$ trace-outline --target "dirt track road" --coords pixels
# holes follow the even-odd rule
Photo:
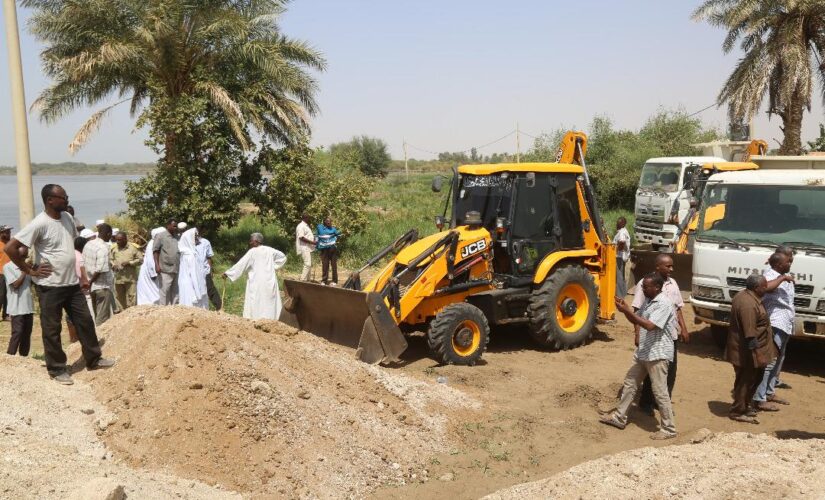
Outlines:
[[[429,482],[379,490],[374,498],[476,498],[513,484],[539,479],[600,456],[634,448],[687,443],[694,431],[704,427],[714,431],[741,431],[773,434],[780,438],[825,438],[825,343],[795,341],[790,344],[784,379],[794,387],[781,394],[792,403],[777,413],[760,415],[761,425],[738,424],[726,418],[733,380],[732,367],[719,359],[719,353],[704,325],[695,325],[688,306],[687,323],[694,333],[690,344],[680,346],[678,377],[674,394],[674,408],[680,436],[673,441],[652,442],[647,435],[656,430],[657,420],[637,412],[631,414],[628,428],[621,432],[598,423],[598,409],[611,409],[623,377],[631,362],[633,347],[632,328],[623,317],[614,324],[602,325],[591,344],[569,352],[547,352],[534,349],[526,334],[516,330],[494,332],[484,363],[474,367],[439,367],[427,357],[423,341],[413,341],[406,357],[411,361],[399,370],[426,377],[446,376],[448,383],[475,396],[486,404],[485,417],[476,420],[456,423],[452,429],[461,444],[452,453],[430,457]]]

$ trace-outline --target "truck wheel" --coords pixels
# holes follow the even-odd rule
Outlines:
[[[468,303],[456,303],[447,306],[438,313],[431,323],[427,335],[427,339],[429,347],[437,361],[444,364],[468,365],[472,366],[480,359],[487,346],[489,339],[489,326],[486,318],[480,309]]]
[[[565,350],[574,348],[588,341],[592,335],[599,307],[599,301],[596,284],[590,273],[581,266],[574,265],[561,268],[553,272],[538,289],[534,290],[529,302],[530,324],[530,335],[542,346]]]
[[[711,325],[710,327],[712,336],[715,344],[717,345],[717,347],[723,350],[726,348],[727,344],[728,328],[724,326],[720,325]]]

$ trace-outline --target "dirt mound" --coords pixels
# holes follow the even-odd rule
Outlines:
[[[113,451],[135,465],[168,469],[180,475],[255,495],[319,496],[323,497],[361,495],[380,485],[397,484],[427,476],[425,465],[429,457],[447,449],[448,416],[478,409],[479,403],[451,387],[422,381],[355,361],[352,352],[275,321],[255,321],[191,308],[171,307],[142,307],[129,310],[113,318],[100,329],[105,355],[119,360],[113,370],[78,373],[78,378],[86,379],[113,417],[99,421],[100,434]]]
[[[713,436],[697,444],[638,449],[624,452],[583,463],[546,479],[506,488],[484,498],[491,500],[518,498],[553,498],[566,499],[595,498],[626,499],[649,498],[821,498],[825,493],[825,439],[796,440],[782,440],[763,434],[732,433]]]
[[[208,499],[241,498],[237,494],[214,488],[199,482],[156,471],[139,470],[122,463],[107,449],[96,434],[96,421],[113,417],[95,398],[87,384],[81,382],[69,387],[60,385],[50,380],[42,363],[33,359],[1,355],[0,360],[0,448],[2,455],[0,462],[0,498],[105,498],[108,493],[121,486],[129,498],[169,498]]]

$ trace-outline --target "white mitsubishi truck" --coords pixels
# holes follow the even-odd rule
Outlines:
[[[722,345],[726,338],[732,297],[743,290],[748,275],[762,273],[769,257],[780,243],[796,249],[791,273],[795,276],[796,321],[793,336],[825,339],[825,169],[825,163],[793,161],[771,163],[767,156],[759,170],[720,173],[710,177],[704,191],[702,207],[695,238],[691,302],[697,320],[708,323],[717,342]]]
[[[654,250],[664,250],[672,245],[678,233],[678,226],[687,215],[689,208],[689,201],[692,194],[690,188],[692,172],[704,164],[727,161],[719,156],[694,156],[692,157],[672,157],[652,158],[646,161],[642,169],[639,185],[636,192],[634,234],[638,244],[650,244]],[[678,204],[673,218],[671,217],[675,203]]]

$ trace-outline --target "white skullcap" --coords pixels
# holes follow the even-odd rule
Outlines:
[[[188,226],[186,222],[179,222],[177,226],[177,227],[179,230],[183,230],[187,228]]]
[[[105,220],[103,219],[98,219],[100,220],[96,220],[95,225],[105,224]]]
[[[95,236],[95,233],[90,229],[83,229],[80,233],[80,237],[87,239],[91,238],[91,237]]]

